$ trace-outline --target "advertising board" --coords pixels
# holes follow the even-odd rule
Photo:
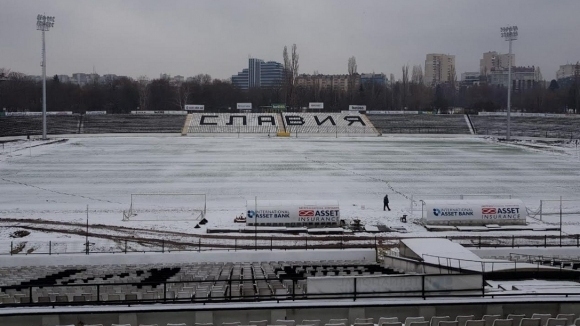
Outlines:
[[[320,102],[310,102],[309,105],[309,109],[323,109],[324,107],[324,103]]]
[[[484,221],[489,224],[496,223],[500,224],[504,221],[523,220],[527,217],[526,207],[522,201],[517,199],[480,199],[476,200],[425,200],[423,208],[423,217],[428,221],[466,221],[470,220],[477,221]]]
[[[142,115],[185,115],[188,113],[185,111],[131,111],[131,114]]]
[[[237,103],[237,109],[240,110],[251,110],[252,108],[252,103]]]
[[[187,111],[204,111],[204,105],[185,105],[185,108],[183,108]]]
[[[106,111],[86,111],[85,114],[88,115],[106,115]]]
[[[316,225],[338,225],[340,221],[340,211],[338,201],[332,200],[305,200],[301,201],[287,200],[250,200],[246,201],[247,211],[246,225],[254,225],[255,220],[258,225],[284,226],[291,225],[299,226]]]
[[[349,105],[349,111],[366,111],[366,105]]]

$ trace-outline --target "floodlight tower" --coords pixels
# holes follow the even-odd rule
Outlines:
[[[512,64],[511,60],[512,54],[512,41],[517,40],[518,34],[518,26],[510,26],[501,28],[501,35],[505,40],[509,42],[508,68],[508,87],[507,110],[507,135],[506,137],[507,141],[510,141],[511,135],[511,122],[510,118],[511,104],[511,90],[512,86],[511,73]]]
[[[38,14],[37,17],[37,30],[42,31],[42,64],[41,62],[42,70],[43,98],[42,119],[43,129],[42,140],[47,139],[46,118],[46,60],[45,37],[45,33],[50,28],[54,26],[55,16],[50,16],[42,15]]]

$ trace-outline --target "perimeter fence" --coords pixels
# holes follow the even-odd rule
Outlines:
[[[0,255],[49,255],[72,254],[103,254],[152,253],[191,252],[214,251],[237,251],[260,250],[272,251],[277,250],[309,250],[332,249],[392,249],[398,247],[400,240],[412,238],[413,237],[355,236],[321,236],[301,237],[279,236],[248,236],[244,237],[200,237],[192,241],[181,241],[157,239],[110,238],[106,239],[89,237],[87,241],[37,241],[17,240],[0,242]],[[452,236],[430,237],[424,238],[444,238],[471,248],[508,248],[531,247],[545,248],[556,247],[575,247],[580,248],[580,234],[574,235],[540,235],[518,236],[514,235],[498,236]]]

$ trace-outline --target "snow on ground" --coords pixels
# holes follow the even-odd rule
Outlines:
[[[207,227],[234,227],[233,218],[246,211],[245,202],[256,196],[260,199],[332,199],[340,201],[342,218],[359,218],[366,224],[380,223],[390,226],[403,226],[410,231],[406,236],[434,236],[419,225],[399,222],[399,216],[409,213],[410,198],[457,198],[462,194],[510,194],[522,200],[533,211],[537,210],[542,199],[578,199],[566,203],[570,212],[580,212],[580,178],[578,149],[572,144],[537,140],[505,144],[489,139],[466,136],[386,136],[374,138],[250,138],[126,136],[108,137],[75,137],[61,143],[51,143],[29,148],[26,141],[6,143],[0,153],[0,217],[38,219],[84,223],[88,204],[92,223],[187,232],[205,232],[205,228],[195,229],[196,221],[122,221],[122,211],[128,209],[131,193],[207,193]],[[568,214],[563,217],[564,232],[576,234],[580,231],[579,214]],[[27,240],[82,239],[74,235],[58,235],[33,232]],[[392,212],[382,211],[382,196],[389,194]],[[551,214],[542,222],[529,218],[531,224],[559,223]],[[15,228],[0,228],[0,241],[5,240]],[[439,232],[435,235],[459,234],[459,232]],[[480,233],[506,235],[500,231]],[[538,234],[531,230],[520,234]]]

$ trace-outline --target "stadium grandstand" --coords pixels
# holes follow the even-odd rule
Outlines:
[[[368,136],[384,134],[471,134],[497,136],[505,135],[507,123],[507,116],[450,114],[379,114],[370,111],[368,115],[356,113],[284,113],[195,113],[187,115],[183,114],[129,114],[101,115],[85,114],[47,115],[47,133],[51,135],[119,133],[179,133],[183,135],[250,134],[275,136],[276,134],[297,136],[298,134],[348,136]],[[512,116],[511,121],[511,132],[512,136],[575,139],[580,138],[580,132],[577,127],[579,119],[574,116],[562,115],[562,117],[544,116]],[[33,136],[42,134],[42,116],[33,115],[0,116],[0,137],[17,136]]]
[[[419,114],[389,114],[385,115],[369,114],[368,117],[377,130],[384,134],[448,134],[471,134],[468,122],[463,114],[449,115]]]
[[[569,139],[573,138],[576,139],[580,138],[580,129],[578,128],[580,121],[577,117],[570,116],[556,117],[541,117],[513,116],[511,119],[511,132],[512,136],[532,137],[559,138]],[[496,135],[503,136],[506,132],[507,120],[506,116],[469,115],[477,134],[484,135]]]
[[[387,325],[429,326],[442,323],[448,326],[568,326],[580,324],[579,272],[574,264],[558,266],[546,263],[546,258],[519,255],[512,260],[482,258],[458,244],[444,239],[407,239],[400,242],[398,250],[388,252],[382,257],[373,249],[262,251],[134,254],[120,255],[104,254],[93,256],[80,255],[44,257],[14,256],[0,261],[0,319],[3,325],[196,325],[277,325],[362,326]]]
[[[340,235],[340,249],[319,249],[299,250],[293,238],[294,247],[265,250],[239,250],[231,252],[216,245],[212,248],[198,244],[199,252],[172,251],[127,253],[127,239],[124,253],[89,253],[89,242],[85,242],[88,254],[43,252],[38,248],[18,253],[9,241],[10,252],[0,258],[0,325],[64,325],[87,326],[91,325],[256,326],[280,325],[291,326],[469,326],[580,326],[580,257],[576,248],[566,251],[561,248],[516,248],[514,244],[531,245],[530,236],[511,237],[511,248],[482,247],[480,235],[478,248],[467,249],[456,242],[439,238],[413,239],[398,240],[398,247],[363,249],[354,245],[349,249]],[[505,117],[456,115],[412,114],[306,113],[204,113],[182,114],[147,113],[119,115],[95,114],[47,115],[48,135],[89,134],[162,133],[190,136],[247,134],[261,136],[371,136],[393,134],[505,135]],[[578,118],[514,117],[511,124],[514,135],[538,137],[578,137],[574,128]],[[42,119],[39,115],[21,116],[0,116],[0,137],[41,135]],[[80,196],[20,182],[10,182],[21,187],[27,187],[75,198]],[[25,159],[22,155],[11,155],[10,160]],[[55,240],[47,248],[59,247]],[[236,234],[233,246],[240,245]],[[545,247],[549,236],[543,236]],[[475,237],[464,241],[475,243]],[[572,240],[579,244],[577,234]]]

